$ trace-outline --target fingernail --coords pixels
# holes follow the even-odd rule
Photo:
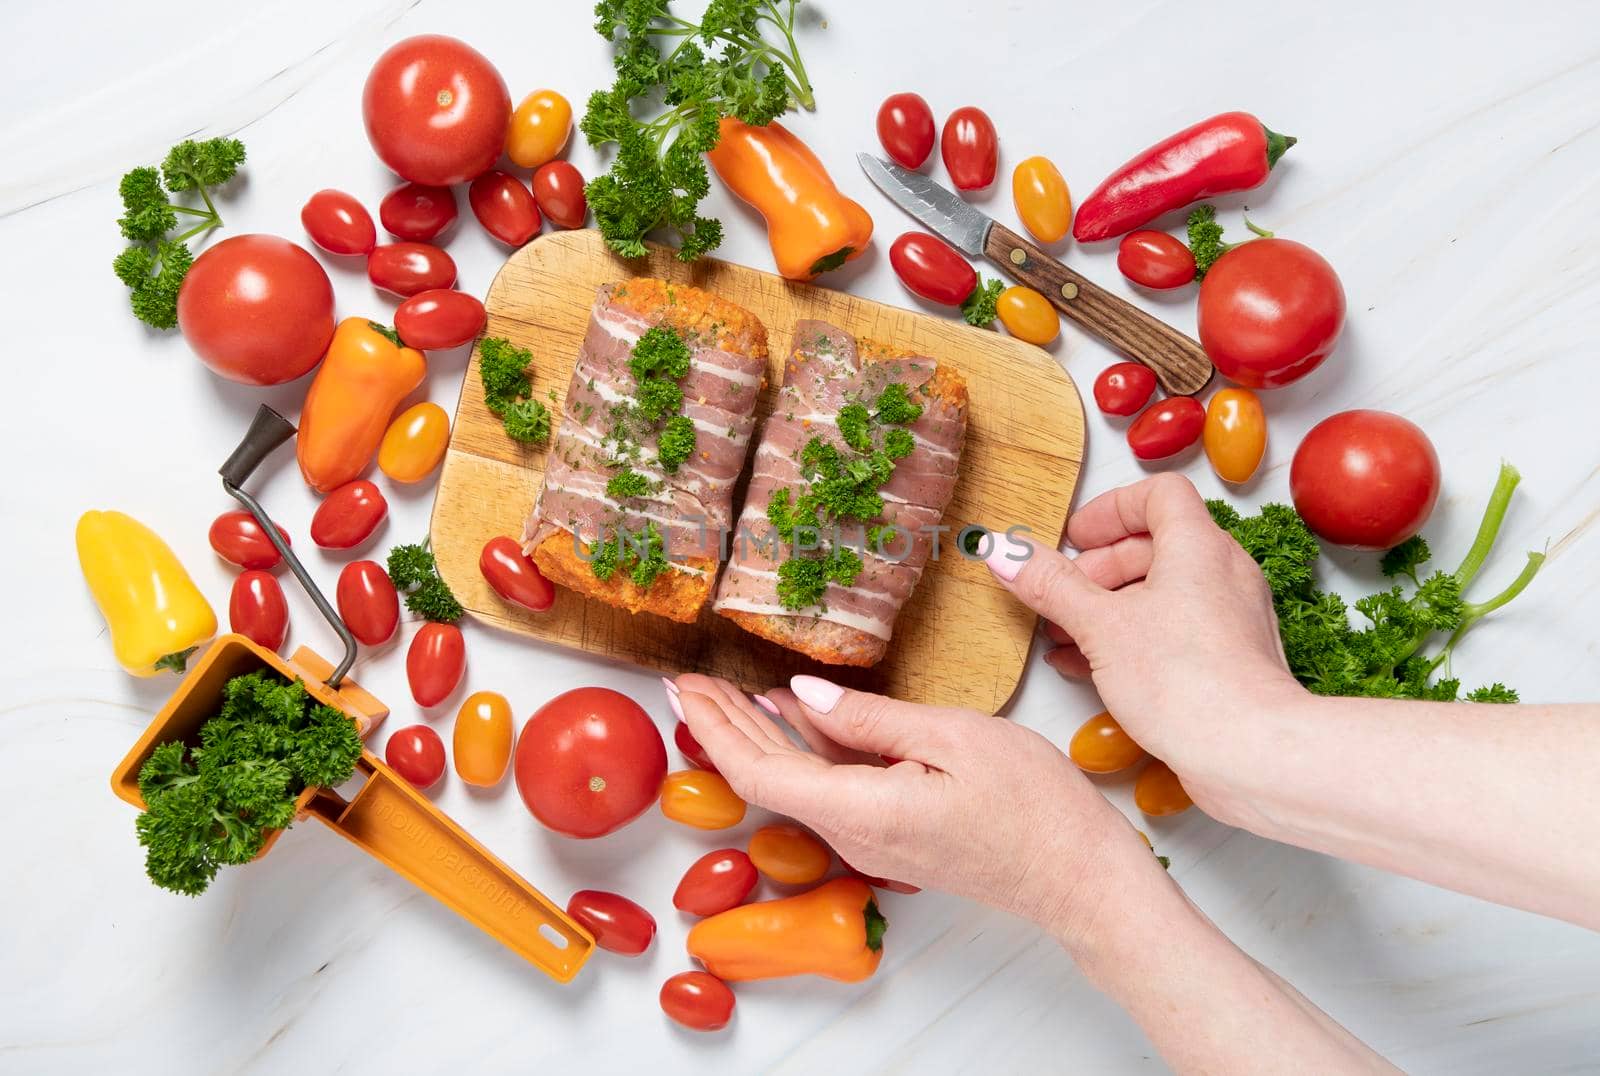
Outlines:
[[[678,689],[671,681],[663,677],[662,681],[667,690],[667,697],[671,711],[679,721],[685,721],[683,710],[680,702]]]
[[[758,706],[772,716],[776,717],[781,716],[778,707],[769,699],[763,695],[756,695],[752,698]]]
[[[1001,580],[1007,582],[1013,581],[1020,572],[1031,552],[1029,546],[1009,536],[996,532],[991,532],[993,543],[992,548],[985,561],[992,573]]]
[[[801,675],[792,678],[790,682],[791,689],[800,701],[814,711],[825,714],[830,712],[837,704],[844,692],[843,688],[827,680],[815,676]]]

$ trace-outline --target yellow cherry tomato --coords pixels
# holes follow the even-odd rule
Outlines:
[[[1192,806],[1192,801],[1182,786],[1177,776],[1164,762],[1154,760],[1140,773],[1135,783],[1134,796],[1136,806],[1146,815],[1156,817],[1178,814]]]
[[[660,797],[661,811],[670,819],[695,828],[710,830],[726,829],[740,823],[744,818],[747,806],[720,775],[704,770],[695,769],[670,773],[664,779]]]
[[[1072,217],[1071,196],[1066,182],[1057,168],[1046,157],[1034,156],[1023,161],[1014,168],[1012,183],[1014,203],[1019,217],[1030,234],[1041,243],[1054,243],[1065,237],[1070,229]]]
[[[1128,735],[1108,712],[1102,712],[1087,720],[1074,734],[1069,745],[1069,756],[1079,768],[1091,773],[1106,774],[1124,770],[1138,762],[1144,755],[1143,749]]]
[[[1203,431],[1203,446],[1212,466],[1219,477],[1230,483],[1242,483],[1251,478],[1263,460],[1267,438],[1266,420],[1259,398],[1250,389],[1229,387],[1219,390],[1211,398],[1207,406]]]
[[[763,874],[781,884],[802,885],[818,881],[825,875],[832,861],[831,851],[818,839],[800,827],[792,824],[773,824],[761,828],[752,836],[748,845],[748,854],[755,867]]]
[[[566,144],[571,130],[572,110],[566,98],[552,90],[538,90],[528,95],[513,112],[509,125],[505,149],[507,156],[517,165],[524,168],[537,168],[556,158]]]
[[[514,736],[511,709],[508,700],[499,693],[484,691],[472,694],[463,703],[455,720],[452,748],[455,769],[459,777],[466,783],[482,787],[493,787],[505,777],[512,753]]]
[[[383,473],[396,482],[414,483],[426,477],[439,465],[447,448],[449,436],[449,417],[442,407],[430,402],[422,402],[408,409],[393,420],[384,435],[378,451],[378,464]]]
[[[1013,286],[1004,290],[997,299],[997,315],[1011,335],[1026,342],[1042,346],[1048,344],[1056,338],[1059,332],[1059,319],[1055,310],[1044,296],[1033,289],[1021,286]]]

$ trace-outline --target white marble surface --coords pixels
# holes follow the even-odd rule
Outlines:
[[[353,848],[308,824],[259,864],[229,871],[197,902],[156,891],[144,878],[130,810],[110,795],[106,777],[173,683],[132,680],[117,669],[72,555],[72,522],[87,507],[120,507],[169,538],[220,610],[231,574],[206,548],[205,527],[228,504],[213,473],[260,399],[295,414],[304,384],[261,392],[217,381],[174,334],[151,334],[131,318],[113,275],[117,176],[188,135],[239,134],[249,146],[248,181],[225,200],[226,229],[299,235],[298,205],[323,185],[349,189],[373,208],[390,182],[363,139],[357,97],[367,67],[386,44],[414,32],[449,31],[488,51],[517,96],[547,84],[579,102],[606,79],[607,51],[589,29],[588,4],[263,0],[251,5],[95,2],[5,5],[0,242],[8,257],[4,422],[7,616],[0,620],[0,756],[6,758],[0,1071],[557,1071],[1108,1071],[1159,1070],[1142,1035],[1029,926],[938,895],[888,899],[889,953],[877,978],[853,988],[805,980],[744,987],[730,1033],[698,1038],[668,1025],[655,1006],[660,980],[687,965],[669,891],[686,863],[727,839],[683,831],[652,815],[609,840],[577,844],[540,831],[509,787],[479,796],[449,777],[437,800],[513,866],[561,900],[578,886],[616,887],[644,901],[662,922],[659,945],[634,963],[600,953],[575,984],[559,988]],[[1102,3],[831,3],[802,37],[821,107],[794,124],[878,220],[876,251],[845,282],[861,295],[907,303],[883,252],[908,221],[869,188],[850,155],[873,144],[874,108],[889,91],[917,88],[942,112],[965,102],[988,107],[1002,134],[1003,170],[1033,152],[1054,158],[1079,196],[1136,148],[1209,113],[1242,106],[1302,139],[1265,191],[1223,202],[1321,250],[1343,275],[1351,316],[1338,355],[1308,381],[1272,395],[1270,464],[1245,499],[1284,498],[1291,446],[1320,416],[1355,405],[1396,409],[1425,425],[1444,459],[1446,491],[1428,533],[1446,554],[1465,546],[1502,455],[1526,474],[1489,580],[1515,572],[1522,550],[1550,543],[1551,563],[1531,591],[1464,646],[1457,668],[1469,681],[1505,678],[1533,701],[1600,698],[1600,466],[1594,400],[1600,270],[1600,21],[1588,3]],[[1600,1064],[1600,936],[1234,833],[1193,813],[1148,827],[1182,884],[1233,938],[1399,1064],[1425,1072],[1569,1071]],[[601,682],[632,693],[669,727],[655,678],[470,627],[468,688],[505,690],[522,717],[559,689]],[[1059,681],[1035,656],[1009,714],[1062,743],[1096,701]],[[1114,428],[1090,410],[1091,443],[1079,499],[1141,475]],[[314,505],[285,452],[258,483],[264,500],[300,542]],[[401,642],[362,658],[355,675],[397,708],[389,729],[417,720],[404,679]],[[481,294],[504,254],[468,219],[450,243],[465,288]],[[718,190],[710,201],[731,224],[722,255],[766,268],[765,236]],[[393,492],[384,543],[421,537],[432,499],[429,490]],[[1109,356],[1069,329],[1057,353],[1084,389]],[[356,270],[334,267],[341,313],[389,311]],[[453,408],[464,357],[432,355],[427,397]],[[308,601],[291,591],[291,645],[331,646]],[[1104,248],[1067,257],[1108,288],[1127,292]],[[1138,300],[1192,329],[1191,296]],[[1210,495],[1220,487],[1201,459],[1179,464]],[[312,572],[331,585],[340,561],[311,551]],[[1013,217],[1003,185],[985,204],[1003,221]],[[580,145],[570,155],[590,175],[597,157]],[[426,716],[448,735],[453,705]],[[1125,782],[1105,792],[1132,811]]]

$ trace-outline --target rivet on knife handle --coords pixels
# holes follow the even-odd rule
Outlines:
[[[1020,282],[1040,292],[1075,323],[1133,359],[1151,368],[1168,394],[1193,395],[1207,384],[1215,370],[1199,343],[1137,307],[1101,289],[998,222],[990,228],[984,253]]]

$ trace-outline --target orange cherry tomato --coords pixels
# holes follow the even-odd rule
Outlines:
[[[1154,760],[1140,773],[1135,784],[1134,795],[1135,803],[1144,814],[1154,817],[1178,814],[1192,806],[1193,802],[1182,786],[1177,776],[1163,761]]]
[[[1108,712],[1102,712],[1087,720],[1074,734],[1069,745],[1069,756],[1080,769],[1093,773],[1106,774],[1124,770],[1138,762],[1144,755],[1143,749],[1128,735]]]
[[[1041,243],[1056,243],[1069,233],[1072,217],[1072,203],[1067,183],[1052,162],[1040,155],[1023,160],[1014,170],[1012,180],[1013,199],[1019,218],[1032,236]]]
[[[832,859],[831,852],[822,842],[800,827],[792,824],[773,824],[761,828],[751,837],[748,847],[749,857],[759,871],[776,882],[792,885],[805,885],[820,880],[827,871]]]
[[[432,402],[422,402],[406,410],[393,420],[384,435],[378,451],[378,464],[383,473],[396,482],[413,483],[426,477],[438,466],[444,455],[449,439],[449,417],[442,407]]]
[[[694,769],[671,773],[666,776],[661,787],[661,810],[670,819],[695,828],[710,830],[726,829],[740,823],[745,816],[747,805],[732,789],[723,777],[709,771]]]
[[[1263,459],[1267,440],[1266,420],[1259,398],[1250,389],[1232,387],[1222,389],[1213,394],[1207,406],[1203,431],[1203,446],[1214,471],[1226,482],[1242,484],[1253,476]]]
[[[568,101],[560,94],[552,90],[538,90],[526,96],[511,115],[504,151],[514,163],[523,168],[536,169],[555,158],[565,146],[571,130],[572,110]]]
[[[513,748],[514,735],[512,714],[508,699],[496,692],[480,691],[469,696],[463,703],[456,717],[453,734],[452,749],[455,770],[460,778],[469,784],[481,787],[492,787],[503,779],[508,768]]]
[[[1044,296],[1033,289],[1018,285],[1005,289],[997,299],[997,315],[1011,335],[1026,342],[1042,346],[1051,343],[1059,334],[1059,319],[1055,310]]]

